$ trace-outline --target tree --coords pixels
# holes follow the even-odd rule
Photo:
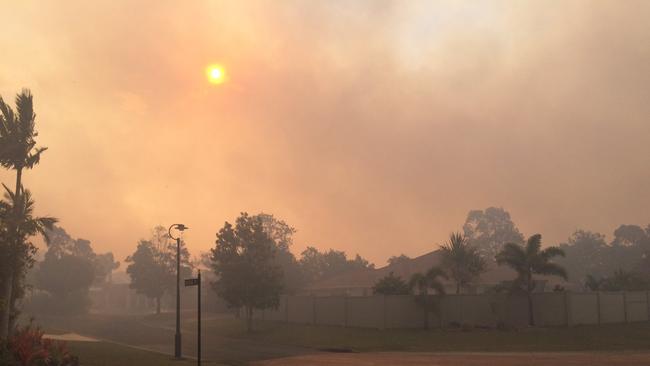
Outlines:
[[[650,250],[650,238],[646,232],[639,226],[635,225],[620,225],[614,232],[614,238],[610,245],[611,247],[607,257],[610,264],[608,272],[621,269],[628,271],[637,270],[642,263],[642,256]]]
[[[47,243],[46,230],[52,227],[57,220],[51,217],[33,217],[35,204],[29,190],[20,189],[20,194],[16,194],[3,184],[5,191],[4,201],[0,201],[0,222],[3,223],[0,236],[4,237],[7,241],[3,242],[2,259],[2,266],[5,271],[12,274],[2,277],[2,286],[11,286],[11,297],[4,297],[3,315],[8,316],[7,323],[7,334],[13,326],[16,300],[22,297],[24,293],[24,278],[28,269],[33,266],[36,247],[29,241],[30,237],[39,234],[43,235]],[[19,243],[21,245],[13,245]]]
[[[22,186],[22,173],[24,169],[31,169],[39,163],[41,154],[48,148],[42,147],[36,147],[35,137],[39,136],[35,128],[35,115],[33,107],[33,98],[30,90],[24,90],[15,97],[16,112],[0,98],[0,166],[17,171],[14,194],[15,198],[13,202],[18,203],[24,203],[29,201],[20,197],[23,191]],[[6,304],[0,311],[0,338],[6,338],[10,330],[10,313],[13,309],[14,299],[13,292],[16,282],[21,280],[20,275],[25,269],[20,265],[29,262],[30,258],[13,258],[9,258],[16,261],[15,265],[3,266],[2,277],[3,288],[0,290]],[[10,221],[7,226],[6,241],[6,251],[16,254],[34,255],[25,242],[25,238],[18,230],[19,221]],[[13,209],[15,219],[19,218],[20,205],[15,205]]]
[[[161,299],[165,292],[171,288],[175,277],[168,264],[168,260],[162,256],[164,256],[153,244],[151,241],[141,240],[138,244],[135,252],[130,256],[125,259],[128,264],[126,271],[131,279],[130,288],[135,289],[137,293],[143,294],[148,297],[156,300],[156,313],[160,315],[161,309]]]
[[[410,290],[409,286],[400,276],[395,276],[393,272],[390,272],[388,275],[378,280],[372,289],[374,294],[393,295],[405,295],[409,294]]]
[[[459,233],[452,233],[448,242],[441,246],[442,266],[446,272],[456,282],[456,294],[459,294],[462,288],[465,288],[476,280],[487,269],[487,265],[485,259],[481,257],[476,247],[469,244],[463,234]]]
[[[176,242],[171,240],[163,226],[156,226],[152,231],[152,237],[148,240],[140,240],[134,253],[126,258],[125,262],[129,264],[125,270],[131,279],[130,288],[134,289],[139,293],[156,300],[156,314],[161,313],[161,300],[164,294],[175,287],[176,273]],[[187,277],[191,276],[190,255],[182,240],[181,242],[181,277]]]
[[[273,241],[276,249],[275,262],[282,268],[283,276],[283,291],[286,293],[292,293],[299,289],[304,284],[305,280],[299,263],[290,249],[293,243],[293,234],[297,231],[284,221],[275,217],[271,214],[261,213],[255,216],[260,218],[262,222],[265,231]]]
[[[100,254],[96,254],[90,241],[82,238],[76,239],[72,238],[61,226],[55,226],[50,230],[46,231],[49,241],[47,255],[51,255],[60,258],[66,255],[81,257],[86,259],[93,264],[95,276],[94,284],[98,285],[102,285],[109,281],[113,271],[119,267],[119,262],[114,261],[114,255],[110,252]]]
[[[529,315],[529,325],[534,326],[533,306],[532,295],[535,287],[534,275],[550,275],[557,276],[567,279],[567,274],[565,269],[556,263],[551,262],[552,258],[565,255],[564,251],[558,247],[548,247],[541,250],[541,234],[535,234],[528,239],[525,247],[514,243],[506,243],[503,248],[496,258],[499,265],[507,265],[517,272],[517,277],[514,283],[514,288],[525,292],[527,296]]]
[[[650,287],[650,283],[647,278],[638,273],[619,269],[614,272],[613,275],[601,278],[590,275],[587,276],[585,282],[585,287],[592,291],[647,291]]]
[[[423,325],[424,329],[428,329],[429,325],[429,312],[437,310],[438,304],[432,301],[428,295],[430,289],[434,290],[438,295],[444,295],[445,291],[444,286],[440,279],[447,279],[448,277],[442,269],[435,267],[431,267],[425,274],[419,273],[415,273],[410,277],[409,286],[410,290],[416,295],[416,300],[424,310]]]
[[[43,262],[41,262],[36,275],[36,285],[38,288],[46,291],[52,295],[52,300],[49,307],[51,311],[70,314],[76,314],[86,311],[90,303],[88,296],[88,291],[95,278],[95,269],[94,265],[87,257],[67,254],[59,256],[52,253],[47,253]]]
[[[119,261],[115,261],[114,256],[112,252],[106,252],[108,253],[101,254],[97,254],[94,262],[95,274],[95,284],[102,285],[106,283],[112,283],[112,272],[121,266]]]
[[[411,259],[410,257],[404,254],[402,254],[398,256],[391,256],[387,261],[389,266],[392,266],[404,264],[408,263]]]
[[[337,251],[332,249],[322,252],[315,248],[310,246],[305,249],[301,254],[299,262],[303,273],[308,281],[317,281],[328,278],[341,273],[353,270],[366,269],[373,269],[374,265],[359,255],[357,254],[354,259],[348,259],[345,251]]]
[[[605,236],[601,234],[583,230],[577,230],[566,242],[558,245],[565,253],[565,257],[557,258],[556,262],[564,267],[567,271],[569,277],[574,281],[579,281],[585,278],[589,274],[597,277],[601,277],[615,269],[611,265],[611,261],[609,257],[610,249],[605,240]]]
[[[469,243],[477,248],[480,254],[487,260],[492,261],[502,248],[503,244],[509,242],[519,244],[524,242],[524,238],[511,219],[510,214],[502,208],[490,207],[484,210],[474,210],[469,212],[463,227],[464,234]]]
[[[252,331],[252,318],[254,309],[263,309],[278,306],[280,293],[282,289],[282,269],[275,261],[276,250],[275,243],[265,229],[263,220],[258,216],[250,216],[246,213],[242,213],[237,219],[234,227],[227,221],[217,234],[216,244],[212,251],[212,267],[217,279],[212,284],[214,289],[230,306],[239,308],[243,307],[246,315],[248,331]]]

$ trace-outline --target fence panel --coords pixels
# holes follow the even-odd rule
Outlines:
[[[570,293],[570,304],[569,308],[571,321],[571,325],[592,324],[598,324],[599,320],[598,305],[598,293]]]
[[[339,296],[335,296],[331,297],[318,297],[314,298],[315,303],[314,304],[316,324],[325,325],[345,326],[346,318],[346,301],[345,297]]]
[[[623,293],[615,292],[600,292],[600,303],[601,323],[621,323],[625,322],[624,296]]]

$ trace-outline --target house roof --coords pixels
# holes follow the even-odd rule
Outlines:
[[[388,275],[392,272],[406,281],[408,281],[413,274],[425,272],[433,266],[439,266],[441,262],[441,251],[438,249],[412,259],[406,260],[390,265],[375,269],[364,269],[348,271],[329,278],[314,282],[305,287],[306,290],[340,289],[344,288],[348,289],[353,288],[372,288],[378,280]],[[490,263],[486,272],[481,275],[479,280],[479,284],[493,285],[516,278],[515,272],[507,266],[499,266],[493,263]],[[540,276],[540,279],[545,280],[549,285],[564,284],[562,280],[558,278],[546,276]],[[452,283],[451,279],[444,282]]]

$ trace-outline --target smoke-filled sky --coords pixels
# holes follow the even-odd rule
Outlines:
[[[0,31],[0,95],[10,101],[23,86],[33,89],[40,144],[49,147],[37,169],[25,173],[25,184],[37,199],[38,213],[56,216],[71,235],[91,240],[97,252],[113,251],[121,261],[156,224],[183,222],[192,228],[186,235],[190,250],[196,254],[213,246],[215,231],[243,211],[273,213],[298,229],[293,250],[298,254],[307,245],[357,252],[381,265],[388,256],[403,253],[413,256],[430,251],[452,231],[460,229],[468,210],[497,206],[506,208],[524,234],[542,233],[547,245],[564,240],[578,227],[609,234],[621,223],[650,223],[650,3],[646,1],[183,1],[33,1],[3,1]],[[207,83],[203,69],[215,61],[226,67],[229,80],[220,86]],[[13,173],[1,172],[2,182],[13,183]]]

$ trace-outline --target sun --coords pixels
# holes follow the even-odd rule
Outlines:
[[[220,84],[224,82],[226,78],[226,73],[224,68],[220,65],[216,64],[211,64],[206,69],[206,76],[209,82],[213,84]]]

